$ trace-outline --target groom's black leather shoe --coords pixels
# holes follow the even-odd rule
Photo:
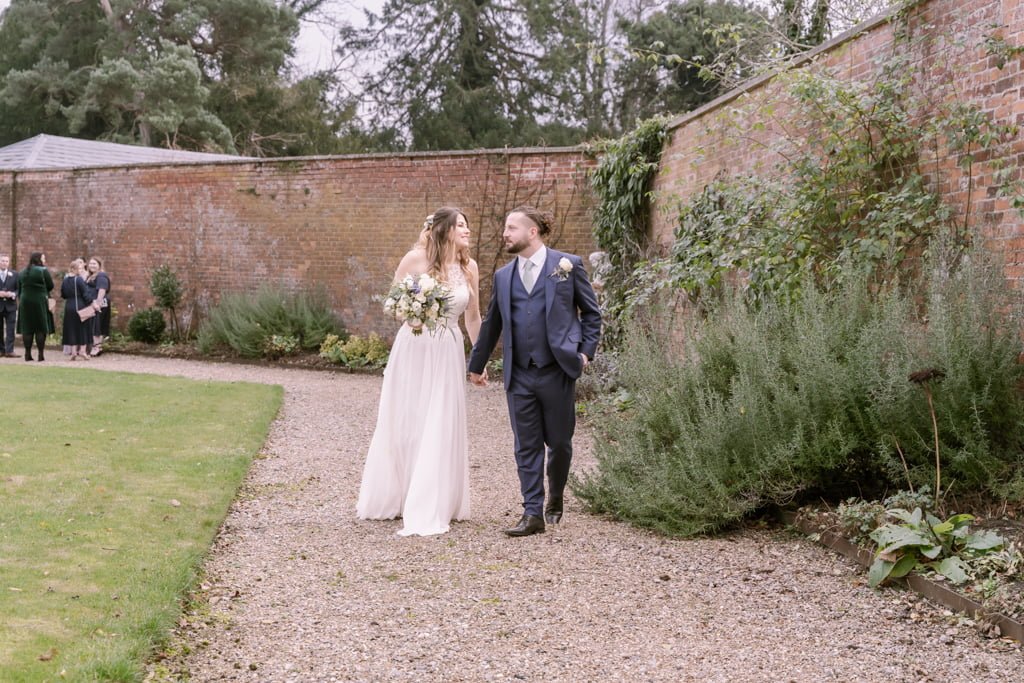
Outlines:
[[[544,511],[544,519],[547,524],[559,524],[562,518],[563,506],[563,502],[561,497],[553,497],[547,501]]]
[[[544,521],[541,517],[532,515],[523,515],[517,525],[511,529],[507,529],[503,532],[510,537],[520,537],[545,532],[545,525]]]

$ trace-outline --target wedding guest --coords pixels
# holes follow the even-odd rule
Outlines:
[[[35,252],[30,255],[28,266],[19,274],[17,292],[18,306],[17,332],[22,335],[25,352],[25,361],[32,361],[32,344],[34,340],[38,348],[38,361],[44,361],[44,348],[46,336],[54,331],[53,319],[48,306],[49,296],[54,287],[54,283],[49,271],[45,266],[46,262],[45,253]]]
[[[18,274],[10,269],[10,255],[0,254],[0,355],[10,358],[15,357],[14,348],[17,311],[17,294]]]
[[[61,296],[65,300],[62,330],[62,342],[67,348],[72,361],[79,359],[88,360],[87,346],[91,343],[92,329],[92,319],[82,320],[78,311],[92,307],[93,301],[85,281],[81,274],[84,268],[84,262],[80,258],[72,261],[61,285]]]
[[[88,273],[85,263],[84,257],[78,257],[72,260],[72,263],[79,262],[80,266],[77,271],[77,273],[83,280],[86,280]],[[71,344],[64,343],[62,348],[63,350],[63,354],[70,357],[76,355]],[[91,336],[89,339],[89,344],[86,349],[87,353],[91,350]],[[65,273],[66,278],[67,273]]]
[[[110,282],[109,276],[102,270],[102,260],[95,256],[88,261],[87,268],[86,283],[88,287],[98,314],[92,318],[92,341],[91,356],[98,356],[102,351],[101,344],[110,335],[110,306],[109,302]]]

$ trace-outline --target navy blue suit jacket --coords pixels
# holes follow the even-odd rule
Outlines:
[[[6,281],[0,284],[0,290],[17,293],[18,272],[12,270],[7,273]],[[0,299],[0,310],[13,313],[17,311],[17,303],[15,298],[10,298],[4,297]]]
[[[599,305],[580,257],[557,251],[548,247],[545,264],[534,286],[544,286],[548,343],[557,363],[568,376],[575,379],[580,376],[582,368],[580,352],[592,360],[595,356],[601,329],[601,317]],[[491,298],[477,341],[472,350],[468,367],[471,373],[481,374],[500,337],[503,347],[504,386],[509,387],[512,370],[511,291],[518,258],[513,260],[495,272]],[[562,258],[568,259],[573,267],[565,277],[560,276],[558,265]]]

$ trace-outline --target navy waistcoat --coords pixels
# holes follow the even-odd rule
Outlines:
[[[543,273],[538,273],[532,292],[527,293],[520,276],[517,262],[512,280],[511,295],[511,325],[513,348],[513,360],[516,365],[523,368],[527,367],[531,360],[539,367],[543,367],[555,361],[548,342],[547,336],[545,302],[545,285]]]

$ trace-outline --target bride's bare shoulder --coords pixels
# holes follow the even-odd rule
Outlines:
[[[396,279],[412,273],[424,273],[428,264],[425,250],[421,248],[413,248],[404,255],[396,271]]]

